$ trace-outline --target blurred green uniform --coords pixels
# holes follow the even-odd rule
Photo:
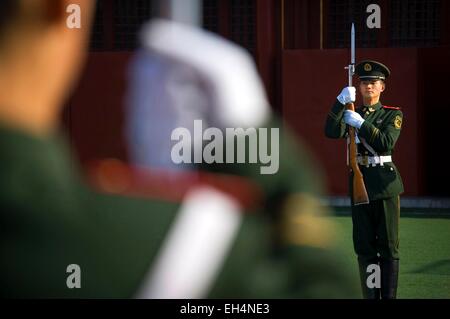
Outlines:
[[[0,288],[2,297],[43,297],[120,298],[133,297],[141,286],[143,279],[153,263],[179,209],[179,204],[162,200],[129,198],[125,196],[105,195],[92,191],[83,184],[78,168],[74,167],[65,139],[58,136],[42,139],[0,126],[0,193],[1,245]],[[261,175],[250,167],[235,165],[232,172],[250,179],[262,188],[265,200],[262,205],[246,213],[223,265],[215,276],[207,297],[335,298],[355,297],[354,280],[338,258],[329,233],[328,221],[318,216],[321,209],[316,198],[315,176],[303,152],[298,151],[283,136],[280,151],[280,172],[275,175]],[[69,264],[78,264],[81,270],[81,288],[68,289],[66,282],[69,275],[66,271]],[[280,200],[297,193],[286,201]]]

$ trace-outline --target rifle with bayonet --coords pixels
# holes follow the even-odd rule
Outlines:
[[[369,198],[365,186],[362,173],[358,165],[357,158],[356,131],[354,127],[348,125],[349,142],[348,146],[348,150],[349,165],[353,173],[353,179],[352,183],[353,187],[353,199],[354,205],[365,204],[369,203]],[[352,22],[351,35],[351,63],[345,68],[348,69],[348,86],[352,86],[352,78],[354,74],[355,70],[355,30],[354,25]],[[345,106],[347,110],[355,111],[354,103],[349,103]]]

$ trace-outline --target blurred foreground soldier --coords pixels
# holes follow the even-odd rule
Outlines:
[[[355,251],[358,256],[363,294],[365,298],[374,299],[391,299],[396,298],[399,266],[399,239],[398,235],[400,211],[400,203],[399,196],[403,191],[403,184],[399,173],[393,162],[392,157],[395,144],[399,137],[402,125],[403,115],[399,107],[383,106],[380,101],[380,95],[385,89],[385,81],[391,71],[385,66],[377,61],[361,61],[356,67],[355,73],[360,77],[360,92],[363,98],[363,105],[354,111],[345,110],[345,104],[356,101],[356,89],[352,87],[347,87],[342,90],[326,120],[325,133],[328,138],[342,138],[347,136],[347,124],[357,129],[359,139],[357,151],[358,155],[357,160],[362,173],[369,198],[369,204],[355,205],[352,198],[353,239]],[[379,265],[381,269],[381,296],[379,288],[369,288],[366,282],[368,276],[374,271],[367,268],[371,265]],[[350,185],[350,195],[352,190]]]
[[[148,116],[147,126],[162,118],[169,127],[180,124],[164,114],[142,113],[145,103],[132,104],[129,125],[137,125],[136,131],[128,128],[133,159],[146,169],[131,167],[113,160],[101,162],[92,169],[91,181],[107,195],[95,192],[84,184],[69,155],[67,143],[58,131],[60,106],[75,81],[84,60],[89,23],[93,10],[91,1],[24,1],[0,2],[1,21],[0,40],[0,200],[1,233],[0,295],[4,297],[153,298],[341,298],[354,297],[353,281],[334,253],[332,230],[317,199],[320,189],[317,176],[310,172],[312,165],[305,152],[294,144],[286,132],[280,132],[278,173],[271,175],[260,174],[260,165],[242,163],[206,166],[202,171],[155,171],[152,167],[168,169],[167,161],[145,153],[140,155],[136,147],[147,136],[145,129],[137,142],[133,139],[146,124],[137,115]],[[165,80],[167,71],[176,69],[177,65],[190,72],[186,78],[175,77],[177,84],[188,85],[194,77],[200,77],[210,90],[199,90],[193,96],[205,95],[217,111],[199,112],[201,119],[222,128],[229,125],[278,127],[277,121],[271,116],[259,79],[248,55],[238,48],[198,29],[171,22],[158,21],[146,35],[145,47],[164,63],[160,71],[151,74]],[[173,32],[180,33],[181,38],[212,52],[218,44],[244,71],[230,78],[226,68],[213,69],[210,61],[198,61],[195,56],[181,54],[179,47],[172,46]],[[66,6],[74,3],[81,6],[82,29],[66,28]],[[247,94],[238,97],[244,101],[241,105],[257,112],[241,117],[240,109],[229,103],[238,99],[225,93],[237,93],[234,83],[241,77],[247,80],[238,83]],[[148,98],[138,89],[130,88],[130,101]],[[155,153],[166,149],[155,146]],[[189,145],[197,146],[195,137]],[[157,66],[151,58],[148,65]],[[208,60],[207,52],[201,59]]]

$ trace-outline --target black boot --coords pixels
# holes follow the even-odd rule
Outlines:
[[[398,284],[399,260],[381,260],[381,295],[382,299],[396,299],[397,288]]]
[[[378,260],[368,261],[364,261],[360,259],[358,259],[360,277],[361,283],[361,287],[364,299],[380,299],[380,289],[375,287],[370,289],[367,285],[367,279],[370,274],[371,273],[367,273],[367,267],[372,264],[377,264],[378,266]]]

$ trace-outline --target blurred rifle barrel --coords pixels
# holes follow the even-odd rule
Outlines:
[[[201,27],[203,19],[202,16],[203,15],[202,8],[202,0],[153,0],[153,13],[155,17],[163,18],[177,22],[195,26]]]

